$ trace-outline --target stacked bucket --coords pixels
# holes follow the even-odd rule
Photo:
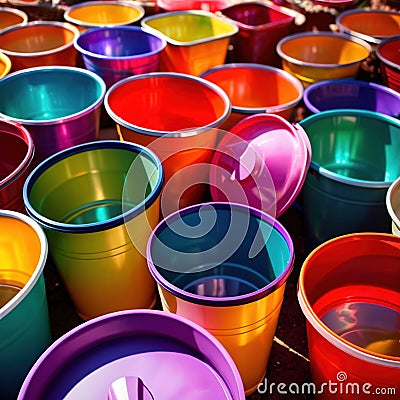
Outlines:
[[[400,12],[357,8],[333,1],[335,26],[322,31],[307,31],[307,13],[286,2],[252,1],[175,1],[139,2],[106,0],[63,5],[61,19],[34,18],[17,2],[0,9],[0,399],[30,400],[101,398],[113,399],[243,399],[254,394],[264,382],[287,284],[295,274],[299,304],[306,320],[311,375],[318,399],[355,398],[369,398],[365,386],[400,392],[400,126],[399,64]],[[45,278],[55,272],[70,297],[80,324],[53,342]],[[299,245],[286,227],[291,210],[301,215],[302,240]],[[330,382],[342,385],[340,391],[319,390]]]

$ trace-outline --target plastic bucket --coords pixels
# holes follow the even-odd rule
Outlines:
[[[24,212],[25,210],[22,194],[23,185],[31,169],[31,165],[34,154],[34,145],[31,137],[29,133],[24,127],[19,124],[10,122],[5,120],[0,120],[0,209]]]
[[[400,93],[400,55],[398,50],[400,43],[400,37],[396,37],[394,38],[386,39],[379,44],[376,49],[376,54],[380,62],[382,78],[385,85]]]
[[[9,27],[19,25],[23,25],[27,23],[28,22],[28,18],[27,14],[23,11],[15,8],[7,7],[0,7],[0,31]]]
[[[42,356],[30,371],[19,394],[18,400],[52,400],[62,398],[67,400],[87,398],[88,394],[93,398],[114,400],[133,399],[158,399],[162,400],[177,399],[187,400],[200,397],[218,400],[245,400],[243,386],[237,369],[232,360],[222,345],[205,330],[186,319],[160,311],[147,310],[131,310],[109,314],[85,323],[67,333],[56,341]]]
[[[400,236],[400,177],[394,181],[389,188],[387,193],[386,200],[386,204],[388,212],[392,220],[392,233],[395,235]]]
[[[308,110],[312,113],[317,113],[322,111],[347,108],[348,109],[354,109],[374,111],[394,117],[400,116],[400,93],[379,84],[358,80],[346,79],[342,80],[338,79],[319,82],[309,86],[304,92],[303,100]]]
[[[205,71],[213,67],[224,63],[231,37],[238,32],[238,27],[227,19],[219,18],[213,13],[202,11],[191,10],[189,11],[182,11],[168,12],[146,17],[141,21],[141,25],[148,31],[156,35],[163,37],[166,41],[167,45],[161,56],[161,70],[169,72],[179,72],[198,76]]]
[[[232,56],[232,62],[238,62],[265,64],[280,67],[282,62],[276,51],[276,46],[280,39],[290,34],[295,18],[293,14],[289,14],[290,11],[285,12],[282,8],[275,5],[254,1],[256,2],[244,2],[235,4],[221,10],[221,14],[227,17],[231,20],[238,26],[239,30],[238,34],[231,38],[233,47]]]
[[[35,158],[38,162],[60,150],[97,139],[99,130],[101,107],[106,90],[104,81],[97,75],[87,70],[71,67],[53,66],[55,67],[40,67],[18,71],[8,75],[0,81],[0,117],[20,123],[29,130],[34,141],[36,153]]]
[[[12,63],[13,71],[16,71],[32,67],[57,65],[60,66],[76,66],[76,59],[77,53],[73,45],[74,40],[79,34],[77,28],[68,23],[53,21],[35,21],[22,25],[18,25],[5,29],[0,32],[0,51],[7,55],[10,59]]]
[[[221,127],[224,130],[229,130],[237,123],[244,118],[254,114],[263,113],[276,114],[290,120],[295,106],[301,101],[303,94],[303,86],[299,80],[287,72],[274,67],[259,64],[249,63],[240,63],[236,64],[226,64],[215,67],[203,73],[201,77],[219,86],[227,93],[232,105],[232,111],[229,117]],[[268,87],[268,90],[260,90],[260,87]]]
[[[79,36],[75,42],[75,46],[82,56],[86,68],[102,77],[108,88],[118,81],[130,76],[134,75],[159,71],[160,57],[160,53],[166,47],[166,42],[162,39],[149,33],[144,31],[138,27],[123,26],[119,27],[96,28],[85,31]]]
[[[203,79],[189,75],[174,73],[154,73],[139,75],[125,79],[115,84],[108,90],[104,102],[108,115],[116,122],[118,133],[121,139],[147,146],[155,152],[162,161],[167,182],[162,195],[162,211],[165,216],[179,208],[199,202],[207,195],[209,166],[216,143],[217,129],[227,118],[231,110],[229,98],[223,90],[216,85]]]
[[[233,203],[203,203],[177,211],[160,222],[153,232],[148,242],[147,257],[149,268],[157,282],[164,310],[172,312],[192,320],[205,328],[217,338],[229,352],[236,364],[241,375],[247,396],[255,390],[264,377],[283,298],[286,281],[292,269],[294,257],[293,246],[290,236],[278,221],[257,209]]]
[[[224,8],[234,3],[235,0],[156,0],[156,5],[164,11],[169,11],[192,10],[202,10],[211,12],[215,12]]]
[[[163,171],[158,158],[149,150],[131,143],[104,140],[75,146],[46,159],[34,169],[25,182],[23,195],[27,213],[44,227],[49,243],[49,249],[56,267],[79,314],[83,319],[88,319],[114,311],[137,308],[151,308],[155,303],[155,284],[146,266],[146,261],[143,256],[148,237],[159,219],[159,197],[163,181]]]
[[[352,9],[340,13],[336,18],[336,24],[340,31],[350,35],[364,40],[374,46],[389,37],[400,35],[400,15],[398,11],[378,10]]]
[[[14,400],[29,370],[40,355],[51,343],[50,326],[43,269],[47,258],[47,241],[45,235],[39,225],[25,215],[12,211],[0,210],[0,239],[1,243],[0,254],[0,366],[0,395],[3,400]]]
[[[145,13],[144,8],[140,5],[134,2],[117,0],[119,1],[89,1],[83,2],[67,7],[63,15],[65,20],[77,26],[81,32],[89,28],[98,27],[105,27],[127,25],[133,24],[141,19]]]
[[[303,187],[303,211],[305,240],[306,246],[310,249],[327,240],[343,234],[366,231],[379,232],[390,232],[390,218],[387,212],[385,200],[387,191],[390,185],[400,174],[400,165],[397,161],[400,148],[400,120],[375,112],[359,110],[331,110],[312,115],[300,122],[309,137],[313,151],[310,169]]]
[[[301,308],[307,319],[307,334],[312,378],[317,390],[324,389],[319,399],[368,399],[374,394],[393,399],[399,394],[400,352],[399,330],[400,310],[400,295],[398,282],[400,281],[400,238],[389,234],[369,233],[359,233],[339,237],[326,242],[314,250],[304,262],[300,274],[298,288],[298,297]]]
[[[0,79],[7,75],[10,72],[11,68],[11,61],[8,56],[0,52]]]
[[[360,39],[351,37],[342,33],[324,32],[305,32],[286,36],[277,43],[277,51],[282,60],[282,68],[295,76],[302,82],[305,87],[315,82],[323,80],[355,77],[359,71],[360,65],[370,54],[372,49],[368,43]]]

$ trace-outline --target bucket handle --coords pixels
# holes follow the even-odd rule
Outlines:
[[[145,385],[141,378],[134,376],[126,376],[118,379],[113,382],[108,392],[107,400],[154,400],[153,396],[149,390]]]

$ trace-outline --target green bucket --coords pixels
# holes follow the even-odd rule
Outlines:
[[[307,251],[330,239],[344,234],[362,232],[390,232],[391,222],[387,212],[385,200],[387,191],[392,182],[400,175],[400,121],[392,117],[371,111],[359,110],[340,109],[320,112],[305,119],[300,123],[309,137],[312,149],[312,159],[303,190],[303,212],[305,247]]]

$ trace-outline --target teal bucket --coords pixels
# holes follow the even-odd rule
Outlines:
[[[391,221],[387,212],[385,199],[387,191],[392,182],[400,175],[400,121],[392,117],[371,111],[339,109],[320,112],[309,117],[300,122],[309,137],[312,149],[312,159],[303,188],[303,215],[305,247],[308,252],[325,241],[344,234],[362,232],[390,232]]]

